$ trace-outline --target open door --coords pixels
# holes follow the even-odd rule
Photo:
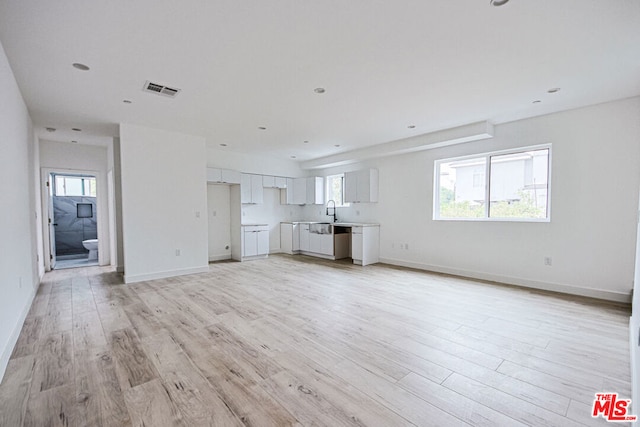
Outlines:
[[[56,251],[55,228],[56,224],[54,215],[53,198],[53,175],[49,174],[47,185],[48,189],[48,221],[49,235],[50,257],[50,268],[52,271],[55,267],[56,261]]]

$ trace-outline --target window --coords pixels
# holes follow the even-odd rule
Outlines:
[[[550,146],[546,145],[515,150],[489,153],[470,157],[440,160],[435,162],[434,219],[475,219],[544,221],[549,219],[549,182]]]
[[[348,203],[344,203],[344,174],[338,174],[336,175],[331,175],[326,177],[326,198],[327,202],[331,200],[335,201],[336,207],[347,207],[350,205]]]
[[[54,186],[54,196],[81,196],[96,197],[96,177],[59,175],[55,175]]]

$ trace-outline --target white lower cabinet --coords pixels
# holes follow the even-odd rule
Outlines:
[[[281,250],[283,253],[292,254],[296,253],[300,251],[300,224],[294,223],[281,223],[280,227],[281,231]]]
[[[256,225],[258,226],[242,226],[243,231],[242,233],[243,237],[242,254],[243,258],[258,257],[266,257],[269,252],[269,231],[268,226]]]
[[[299,250],[302,251],[310,251],[310,241],[309,224],[307,223],[302,223],[304,224],[300,224],[299,245]]]
[[[379,262],[379,226],[352,226],[351,240],[352,258],[354,264],[365,265],[371,264]]]

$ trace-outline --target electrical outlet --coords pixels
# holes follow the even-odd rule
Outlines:
[[[405,249],[408,250],[409,248],[408,243],[405,243]]]
[[[175,251],[175,255],[178,256],[182,255],[181,254],[181,250],[180,249],[176,249]]]
[[[360,211],[358,210],[356,210],[356,216],[359,216],[360,215]]]
[[[195,217],[198,218],[200,218],[201,214],[200,211],[196,211],[195,213]]]
[[[217,216],[217,211],[213,210],[212,212],[212,216],[215,217]]]
[[[544,265],[549,266],[553,265],[552,264],[552,258],[550,257],[545,257],[544,260]]]

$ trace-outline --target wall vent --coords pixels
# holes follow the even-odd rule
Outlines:
[[[151,82],[152,81],[146,81],[143,88],[143,91],[161,95],[173,98],[180,92],[180,89],[173,88],[163,85]]]

